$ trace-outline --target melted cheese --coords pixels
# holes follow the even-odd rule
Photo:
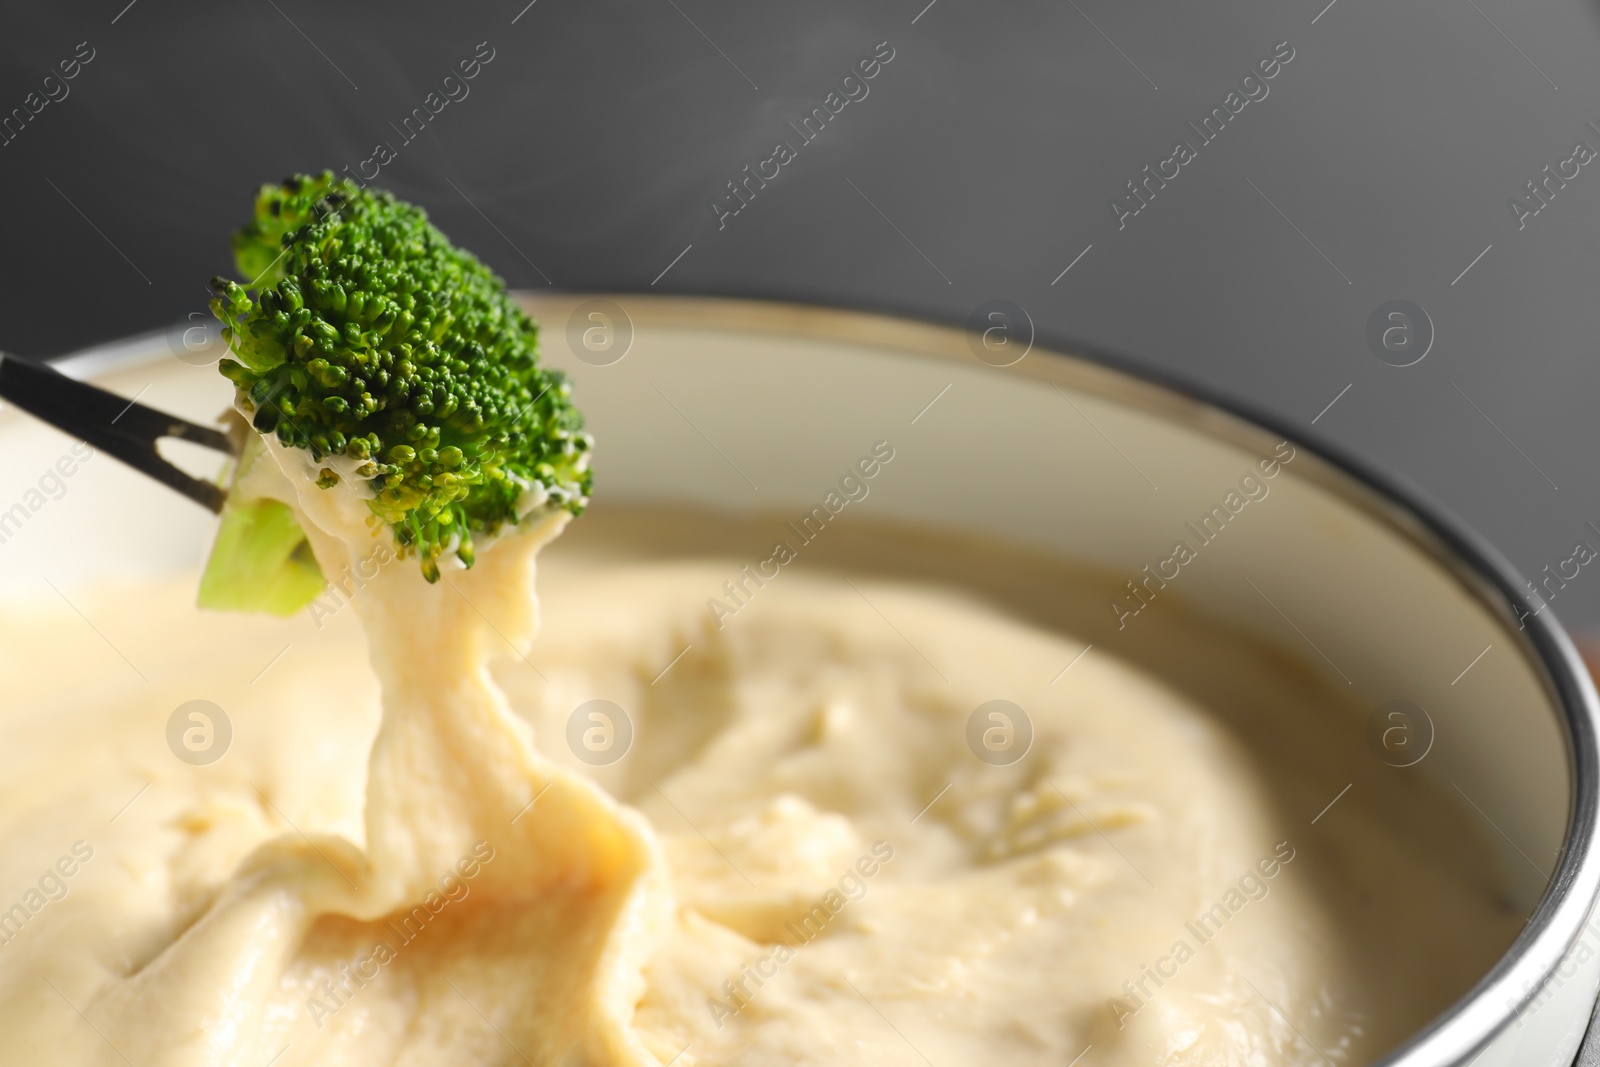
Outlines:
[[[191,606],[193,582],[75,592],[72,604],[8,604],[0,622],[0,1062],[213,1067],[403,1064],[1066,1064],[1083,1053],[1091,1066],[1370,1063],[1463,993],[1517,929],[1467,817],[1417,776],[1382,765],[1361,746],[1360,717],[1296,666],[1168,608],[1126,650],[1104,651],[1094,577],[1040,559],[860,528],[836,531],[720,619],[706,605],[771,536],[762,526],[663,513],[593,513],[552,552],[542,582],[547,625],[536,643],[535,555],[563,524],[554,518],[427,587],[409,560],[367,567],[373,541],[360,509],[327,493],[299,501],[323,566],[348,586],[294,621],[203,615]],[[195,698],[220,707],[232,734],[220,759],[196,764],[169,747],[169,719]],[[1024,757],[980,759],[989,729],[1032,732]],[[1352,789],[1315,825],[1310,819],[1347,782]]]

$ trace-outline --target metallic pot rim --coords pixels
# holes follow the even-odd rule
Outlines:
[[[1377,465],[1306,426],[1194,380],[1102,348],[1055,335],[1036,337],[1021,361],[995,371],[1073,387],[1179,423],[1244,448],[1261,449],[1286,439],[1308,455],[1297,471],[1416,546],[1499,619],[1509,639],[1533,667],[1561,716],[1572,786],[1565,838],[1556,870],[1526,924],[1499,960],[1466,994],[1382,1060],[1377,1067],[1464,1067],[1520,1015],[1577,942],[1600,891],[1600,699],[1572,642],[1549,609],[1519,621],[1515,608],[1527,583],[1511,564],[1478,533],[1412,482]],[[748,295],[686,296],[644,292],[572,293],[546,290],[518,294],[530,311],[547,319],[595,297],[613,300],[637,326],[696,327],[793,335],[890,349],[914,355],[978,363],[966,323],[930,317],[924,310],[813,304]],[[178,351],[172,330],[91,347],[55,362],[74,377],[85,377],[162,356],[163,341]]]

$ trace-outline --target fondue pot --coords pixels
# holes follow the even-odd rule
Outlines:
[[[1487,544],[1408,485],[1331,448],[1311,431],[1137,368],[1127,361],[1036,336],[1024,312],[1000,301],[954,326],[796,304],[626,294],[526,296],[549,362],[567,370],[597,440],[597,497],[607,503],[676,503],[733,513],[802,512],[867,443],[887,439],[900,457],[863,506],[881,520],[1044,550],[1127,578],[1128,597],[1105,606],[1111,655],[1138,642],[1137,614],[1156,598],[1180,599],[1199,619],[1274,647],[1354,696],[1368,718],[1369,755],[1401,775],[1424,775],[1469,807],[1524,926],[1502,956],[1453,1004],[1384,1056],[1384,1067],[1515,1067],[1596,1062],[1581,1049],[1600,982],[1600,923],[1589,925],[1600,882],[1595,840],[1600,780],[1596,693],[1569,638],[1521,577]],[[39,481],[71,441],[13,409],[0,412],[0,596],[37,596],[41,574],[62,589],[191,569],[203,558],[215,517],[109,459],[77,464],[72,477]],[[58,366],[146,404],[207,423],[227,405],[231,386],[213,368],[220,353],[202,331],[179,329],[73,355]],[[200,472],[217,462],[178,443],[171,458]]]

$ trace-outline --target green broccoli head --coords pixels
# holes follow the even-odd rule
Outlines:
[[[216,277],[212,305],[232,354],[219,367],[237,388],[237,405],[256,430],[323,463],[317,484],[327,490],[347,479],[360,483],[373,513],[392,528],[401,556],[417,556],[425,578],[437,581],[441,556],[452,555],[471,567],[474,539],[492,536],[536,511],[557,507],[581,514],[590,490],[589,451],[592,446],[564,375],[537,364],[537,327],[506,293],[503,281],[472,255],[453,246],[418,207],[326,172],[319,177],[297,176],[259,190],[253,222],[233,236],[235,260],[248,285]]]

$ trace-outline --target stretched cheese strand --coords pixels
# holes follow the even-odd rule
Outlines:
[[[669,899],[659,851],[645,821],[587,780],[542,758],[488,673],[491,654],[525,650],[537,631],[536,554],[566,525],[567,513],[557,512],[497,542],[471,571],[456,570],[429,586],[409,563],[379,567],[356,601],[382,695],[383,718],[368,760],[364,844],[297,829],[266,843],[249,857],[201,919],[146,967],[104,991],[98,1006],[108,1039],[135,1062],[173,1067],[241,1067],[253,1063],[269,1003],[320,924],[338,916],[370,925],[372,942],[392,943],[416,908],[429,918],[441,910],[440,879],[477,854],[470,907],[451,915],[463,944],[510,934],[525,952],[521,994],[508,1004],[503,989],[484,989],[486,973],[469,952],[455,956],[456,972],[441,974],[474,1013],[498,1005],[493,1024],[517,1051],[535,1062],[656,1063],[627,1025],[642,990],[641,968]],[[256,464],[254,489],[294,505],[325,574],[369,573],[372,558],[392,558],[386,528],[369,523],[365,505],[352,493],[313,488],[300,453],[273,447],[279,466]],[[358,987],[334,968],[334,988],[316,1003],[335,1008]]]

